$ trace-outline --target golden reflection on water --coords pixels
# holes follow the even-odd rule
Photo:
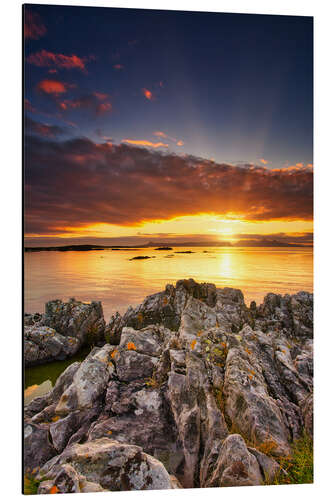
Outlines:
[[[171,251],[158,251],[154,249],[76,252],[38,252],[25,254],[25,311],[30,312],[42,312],[46,301],[57,298],[68,300],[71,296],[83,301],[102,300],[106,320],[118,309],[122,314],[130,304],[134,306],[142,301],[145,296],[162,290],[167,283],[174,283],[179,279],[191,277],[200,282],[211,282],[220,287],[228,286],[242,289],[247,303],[254,299],[260,303],[267,292],[284,293],[294,293],[300,290],[313,291],[313,255],[312,248],[190,248],[175,248]],[[144,260],[130,260],[133,256],[147,255],[155,258]],[[185,250],[193,250],[191,254],[176,253]]]

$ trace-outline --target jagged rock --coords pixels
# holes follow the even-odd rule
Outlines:
[[[110,356],[111,347],[107,343],[102,349],[92,351],[80,365],[73,377],[72,383],[63,393],[60,398],[55,410],[56,414],[61,416],[66,415],[71,411],[88,409],[97,404],[106,391],[107,383],[114,369]]]
[[[77,338],[83,346],[86,343],[94,344],[101,340],[104,334],[105,324],[101,302],[92,302],[89,304],[72,299],[67,303],[57,300],[47,302],[45,308],[45,314],[43,320],[44,324],[53,328],[59,333],[63,335]]]
[[[37,477],[41,477],[55,485],[62,493],[79,491],[79,485],[82,477],[87,482],[109,491],[141,490],[160,489],[173,489],[175,485],[162,463],[150,456],[144,453],[140,447],[121,443],[107,438],[102,438],[82,444],[75,444],[69,447],[60,455],[44,465]]]
[[[59,300],[51,301],[45,304],[45,314],[25,315],[24,340],[24,354],[25,366],[30,366],[55,360],[62,360],[72,356],[83,346],[87,344],[91,345],[103,342],[104,336],[105,324],[102,307],[100,302],[93,302],[86,304],[72,299],[66,303]]]
[[[303,431],[312,434],[312,389],[313,367],[312,317],[313,297],[305,292],[282,296],[268,293],[262,305],[247,308],[241,291],[228,288],[218,289],[213,285],[196,283],[192,280],[180,280],[175,286],[167,285],[165,291],[149,296],[137,309],[129,308],[124,316],[115,315],[106,330],[112,343],[93,349],[83,362],[70,365],[58,379],[53,389],[47,394],[32,401],[25,409],[25,418],[29,436],[26,442],[27,462],[31,464],[45,465],[45,477],[38,491],[48,493],[54,485],[60,492],[129,489],[148,487],[145,482],[151,471],[164,466],[163,487],[196,487],[254,485],[273,480],[280,467],[272,456],[288,456],[291,451],[291,443],[302,435]],[[132,450],[136,448],[135,466],[145,471],[139,478],[128,479],[126,471],[132,470]],[[71,309],[61,308],[53,314],[68,318]],[[103,467],[111,455],[117,457],[117,466]],[[27,328],[40,328],[43,318]],[[45,445],[45,456],[35,448]],[[151,489],[161,487],[152,478]],[[79,318],[75,305],[72,313]],[[57,302],[52,302],[51,310],[57,307]]]
[[[240,343],[229,350],[226,362],[225,381],[223,390],[225,398],[225,410],[228,417],[237,429],[241,430],[243,434],[251,441],[258,444],[268,443],[272,443],[272,453],[279,455],[284,455],[290,453],[290,447],[288,441],[288,432],[284,424],[281,412],[273,398],[269,395],[261,367],[259,362],[250,350],[242,347]]]
[[[24,429],[24,440],[23,444],[24,448],[24,471],[32,470],[43,465],[46,462],[57,454],[55,449],[49,439],[48,430],[39,426],[29,423],[31,424],[25,424]]]
[[[269,483],[273,482],[274,478],[280,473],[281,469],[280,465],[276,461],[270,457],[261,452],[255,448],[248,447],[248,451],[254,455],[258,462],[263,479]]]
[[[264,299],[264,303],[257,308],[255,321],[256,329],[260,329],[264,331],[270,330],[283,332],[288,336],[292,336],[300,338],[311,338],[313,334],[313,294],[306,292],[300,292],[291,296],[287,294],[283,296],[271,293],[267,294]]]
[[[206,487],[233,486],[249,486],[262,484],[263,478],[261,474],[259,465],[254,455],[248,451],[243,438],[237,434],[230,434],[224,441],[222,445],[212,474],[205,484]]]
[[[52,360],[62,360],[72,356],[77,352],[80,347],[80,343],[78,339],[61,335],[51,328],[46,326],[41,326],[38,324],[24,327],[24,354],[25,366],[31,366],[36,364],[45,363]]]

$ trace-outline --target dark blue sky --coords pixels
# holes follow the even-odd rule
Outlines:
[[[159,150],[190,154],[222,162],[262,164],[274,168],[301,163],[305,166],[312,162],[313,88],[313,19],[307,17],[198,13],[119,9],[27,5],[31,32],[25,40],[26,66],[25,80],[30,120],[49,126],[56,126],[54,136],[63,131],[62,139],[66,137],[85,136],[96,142],[105,142],[104,136],[116,143],[126,140],[168,143],[168,149],[162,146]],[[40,85],[44,80],[60,82],[64,91],[56,93],[50,84]],[[143,88],[151,92],[152,99],[145,98]],[[72,64],[64,57],[78,56]],[[162,132],[165,136],[157,135],[153,132]]]

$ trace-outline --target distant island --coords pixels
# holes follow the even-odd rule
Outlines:
[[[23,251],[28,252],[53,251],[59,251],[63,252],[68,251],[119,250],[139,250],[153,247],[157,250],[172,250],[172,247],[308,247],[308,245],[293,243],[282,242],[277,240],[263,239],[261,240],[245,240],[232,243],[224,241],[218,242],[206,242],[202,241],[192,242],[173,242],[169,244],[151,241],[145,244],[137,246],[108,245],[94,245],[90,244],[80,245],[74,245],[31,247],[25,247]]]

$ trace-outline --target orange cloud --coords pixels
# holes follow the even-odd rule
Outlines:
[[[43,49],[43,50],[29,56],[27,60],[29,63],[39,67],[56,67],[66,69],[71,69],[76,68],[82,71],[86,69],[85,63],[87,59],[85,58],[81,58],[74,54],[70,55],[58,54],[51,52],[47,51]]]
[[[124,67],[122,64],[116,64],[112,67],[117,70],[121,70],[125,68]]]
[[[160,131],[155,131],[157,132],[153,132],[153,135],[159,137],[167,138],[168,137],[164,132]]]
[[[99,100],[103,101],[107,99],[109,97],[108,94],[104,93],[97,92],[93,92],[93,95]]]
[[[265,165],[268,164],[268,161],[263,158],[260,158],[260,162]]]
[[[37,88],[40,91],[47,94],[59,95],[63,93],[66,93],[67,91],[68,84],[59,81],[47,79],[44,79],[38,83]]]
[[[298,163],[297,162],[296,167],[302,168],[303,167],[303,163]]]
[[[95,111],[97,115],[112,111],[112,104],[104,99],[108,99],[108,94],[105,94],[97,92],[93,92],[93,93],[82,96],[78,98],[72,99],[66,99],[63,101],[58,103],[59,107],[63,110],[72,109],[89,109]]]
[[[97,114],[103,114],[107,112],[111,112],[112,110],[112,104],[108,102],[103,102],[98,105],[96,109]]]
[[[36,13],[30,11],[25,8],[24,13],[24,38],[30,39],[37,40],[42,37],[46,34],[47,30],[45,26],[42,21],[41,17]]]
[[[143,95],[149,100],[152,100],[153,99],[153,95],[151,91],[145,88],[143,88],[142,91]]]
[[[168,148],[169,145],[161,142],[154,143],[150,141],[144,140],[135,140],[125,139],[121,141],[124,143],[141,146],[157,148],[162,147]]]
[[[184,144],[184,142],[168,135],[161,131],[156,131],[152,133],[154,136],[161,137],[165,139],[171,140],[171,141],[176,143],[177,146],[183,146]]]

